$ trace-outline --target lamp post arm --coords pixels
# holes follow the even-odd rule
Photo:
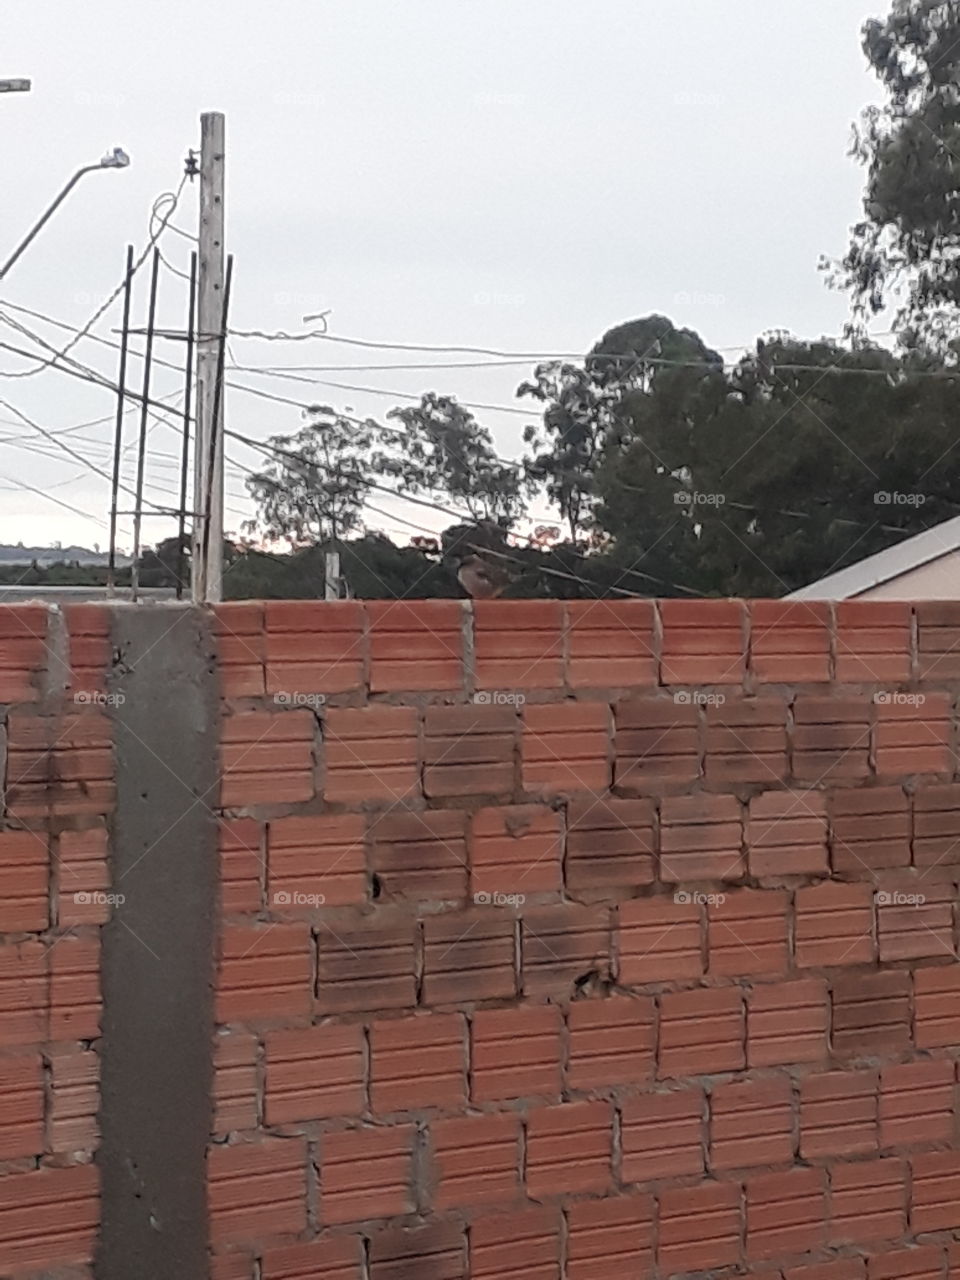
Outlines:
[[[72,190],[82,176],[89,172],[102,168],[100,164],[84,166],[76,172],[26,237],[0,269],[0,280],[4,279],[11,268],[21,256]]]

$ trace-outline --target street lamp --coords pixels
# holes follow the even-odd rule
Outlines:
[[[121,148],[115,148],[106,153],[98,163],[82,167],[76,172],[26,237],[0,269],[0,280],[4,279],[9,271],[81,178],[87,173],[103,169],[125,169],[130,163],[130,156]]]

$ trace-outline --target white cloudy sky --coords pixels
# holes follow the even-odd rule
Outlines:
[[[820,253],[839,254],[859,210],[862,175],[847,153],[852,120],[878,93],[859,48],[862,22],[885,8],[881,0],[670,0],[406,0],[203,0],[2,1],[0,77],[32,76],[33,93],[0,97],[4,197],[0,203],[0,257],[5,258],[73,170],[119,144],[133,156],[130,170],[88,175],[0,287],[0,299],[79,326],[121,278],[125,243],[145,244],[152,201],[179,183],[185,152],[198,144],[200,111],[227,113],[228,245],[236,260],[232,323],[234,328],[297,331],[304,313],[331,309],[331,333],[387,342],[481,346],[510,351],[583,353],[610,326],[656,310],[697,329],[717,348],[736,348],[775,326],[809,337],[840,332],[847,301],[826,289],[816,266]],[[23,379],[4,376],[37,366],[0,350],[0,541],[105,543],[108,485],[89,465],[108,467],[110,422],[66,436],[85,461],[65,457],[17,419],[14,408],[52,432],[115,412],[110,393],[50,370]],[[341,370],[314,376],[406,393],[432,390],[508,407],[525,369]],[[421,359],[323,341],[293,344],[235,340],[231,349],[241,365],[371,365]],[[298,428],[297,411],[231,391],[227,425],[259,437]],[[399,400],[245,374],[248,385],[380,415]],[[149,497],[162,504],[176,485],[177,434],[161,422],[150,431]],[[518,456],[523,415],[479,410],[505,456]],[[184,326],[185,285],[167,272],[161,278],[161,324]],[[114,378],[116,354],[86,340],[72,354]],[[228,528],[249,514],[240,474],[228,478]],[[181,269],[189,260],[189,242],[168,233],[163,251]],[[197,191],[187,186],[175,222],[194,230]],[[69,335],[19,313],[10,313],[54,343]],[[154,394],[176,394],[180,377],[160,370]],[[135,300],[138,323],[144,323],[147,271],[142,271]],[[173,532],[170,522],[148,519],[148,542]],[[424,512],[386,500],[395,514],[420,522]],[[106,337],[120,323],[118,304],[97,328]],[[373,516],[370,523],[407,537],[406,527]],[[2,323],[0,341],[32,346]],[[232,454],[249,465],[257,455],[234,444]],[[182,349],[163,342],[159,354],[175,359]],[[55,504],[54,497],[84,511],[88,520]]]

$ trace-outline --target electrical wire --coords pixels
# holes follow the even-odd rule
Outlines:
[[[50,358],[42,362],[33,370],[4,374],[5,378],[30,378],[60,360],[88,334],[92,328],[109,309],[125,289],[127,278],[126,273],[123,279],[85,324],[78,330],[62,350],[58,351]],[[185,174],[175,192],[163,193],[154,203],[153,210],[156,211],[159,202],[165,199],[172,199],[171,209],[160,220],[159,230],[151,233],[149,241],[131,269],[130,278],[134,276],[146,260],[176,209],[187,178]]]

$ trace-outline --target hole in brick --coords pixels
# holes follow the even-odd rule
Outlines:
[[[378,873],[372,873],[372,899],[376,900],[380,898],[382,894],[382,883]]]
[[[613,980],[609,973],[594,968],[585,972],[574,981],[573,1000],[607,996],[614,986]]]

